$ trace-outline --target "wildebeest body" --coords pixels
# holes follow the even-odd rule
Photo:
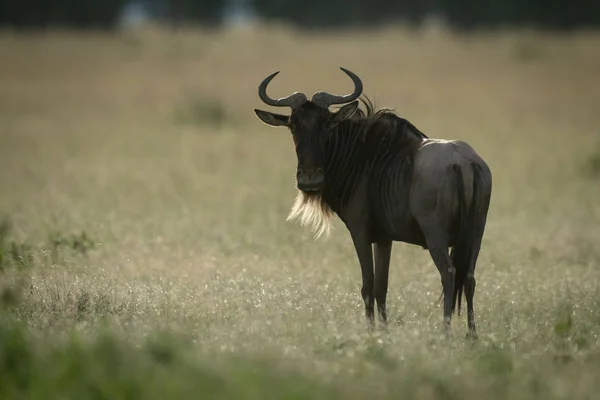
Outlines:
[[[288,116],[254,110],[262,121],[273,126],[287,126],[293,134],[298,159],[297,180],[299,194],[289,218],[299,217],[304,224],[311,224],[322,233],[328,231],[331,216],[334,212],[345,224],[351,235],[361,267],[363,285],[361,290],[368,320],[373,323],[375,300],[382,321],[387,323],[386,304],[388,274],[392,242],[397,241],[418,245],[429,251],[442,279],[444,299],[444,315],[447,326],[458,299],[459,312],[463,288],[467,301],[469,334],[476,336],[473,307],[475,283],[474,271],[484,229],[491,195],[491,173],[487,165],[469,145],[461,141],[430,139],[412,124],[389,110],[376,111],[368,100],[363,100],[366,110],[359,110],[356,99],[362,90],[362,84],[354,74],[344,70],[355,81],[355,92],[351,95],[328,98],[326,93],[316,94],[310,102],[303,94],[294,94],[285,99],[273,100],[266,96],[266,86],[275,74],[270,76],[259,86],[259,94],[267,104],[292,106],[292,114]],[[329,104],[339,104],[350,101],[334,114],[328,110]]]

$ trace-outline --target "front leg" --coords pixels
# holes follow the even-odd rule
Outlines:
[[[362,285],[361,292],[365,305],[366,317],[370,328],[374,327],[374,305],[375,303],[374,288],[373,253],[371,241],[370,241],[366,231],[362,230],[357,231],[351,231],[351,235],[353,242],[360,264],[362,275]]]
[[[390,260],[392,247],[392,240],[383,240],[375,243],[375,286],[374,293],[377,304],[377,307],[381,323],[383,328],[387,327],[386,299],[387,295]]]

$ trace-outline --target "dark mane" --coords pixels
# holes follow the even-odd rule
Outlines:
[[[366,119],[377,117],[386,114],[391,114],[395,115],[394,110],[389,108],[384,108],[377,110],[375,103],[366,95],[363,94],[359,99],[360,103],[364,106],[364,110],[359,108],[354,115],[354,117],[363,119],[368,118]]]
[[[407,131],[423,139],[428,139],[428,136],[421,131],[409,121],[397,115],[393,109],[389,108],[385,108],[377,109],[375,103],[367,96],[363,94],[359,99],[365,109],[358,108],[351,120],[358,121],[362,120],[371,122],[376,121],[386,121],[390,122],[392,121],[397,122],[401,121],[407,124]]]

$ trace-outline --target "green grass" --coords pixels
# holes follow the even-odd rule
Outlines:
[[[84,341],[76,337],[54,345],[41,344],[28,338],[24,330],[8,325],[0,325],[0,394],[5,398],[21,398],[44,399],[49,397],[74,399],[89,398],[106,398],[115,399],[138,398],[153,399],[176,398],[220,398],[267,399],[342,398],[343,390],[280,368],[272,361],[238,359],[231,357],[215,362],[211,360],[211,356],[195,354],[191,358],[188,349],[192,343],[183,344],[167,335],[159,335],[146,340],[139,346],[134,346],[107,333],[102,333],[97,337]]]
[[[600,201],[594,163],[600,92],[597,82],[599,37],[596,33],[574,34],[568,38],[520,33],[495,33],[465,38],[443,33],[408,34],[401,30],[308,37],[282,28],[259,29],[243,32],[139,32],[132,47],[127,35],[49,33],[45,36],[2,33],[0,40],[0,212],[0,303],[0,397],[5,398],[252,398],[587,399],[596,396],[600,371]],[[442,336],[439,275],[427,252],[414,246],[394,244],[388,299],[390,332],[367,332],[360,290],[360,271],[349,235],[338,220],[331,239],[315,241],[311,232],[285,220],[294,197],[295,157],[290,133],[261,125],[251,110],[260,106],[255,86],[273,70],[282,70],[269,93],[276,98],[294,91],[328,90],[346,94],[349,83],[337,67],[348,67],[363,78],[366,92],[381,106],[394,108],[430,136],[466,140],[489,162],[494,178],[492,204],[477,271],[475,306],[480,341],[466,342],[466,317],[454,317],[451,341]],[[541,52],[523,62],[514,52],[522,43]]]

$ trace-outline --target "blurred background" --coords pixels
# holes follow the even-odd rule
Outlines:
[[[254,116],[253,108],[270,109],[258,100],[257,85],[274,70],[283,72],[270,84],[269,94],[275,98],[295,91],[348,93],[352,83],[338,68],[344,66],[362,77],[366,93],[379,107],[391,107],[431,137],[467,140],[488,163],[494,174],[494,191],[486,238],[494,247],[482,253],[483,263],[502,265],[498,271],[517,267],[533,253],[595,260],[600,254],[595,244],[600,206],[596,200],[600,170],[600,33],[600,2],[579,0],[435,0],[419,1],[397,0],[156,0],[22,1],[0,0],[0,210],[12,221],[17,238],[43,241],[53,232],[84,231],[104,244],[100,266],[121,266],[109,274],[129,273],[157,279],[156,271],[179,278],[185,271],[194,275],[260,255],[293,269],[294,263],[321,264],[320,253],[331,254],[329,246],[339,246],[344,261],[356,267],[353,249],[342,225],[330,241],[314,243],[311,232],[284,221],[295,194],[295,158],[292,141],[285,130],[267,127]],[[402,269],[403,274],[437,273],[421,250],[408,246],[404,252],[428,267]],[[354,283],[356,268],[343,266],[346,276]],[[340,262],[331,262],[328,268],[337,272]]]
[[[304,28],[366,27],[380,24],[401,22],[419,26],[432,18],[440,19],[455,28],[467,29],[485,26],[533,26],[545,28],[566,30],[587,26],[597,26],[600,22],[600,5],[596,1],[576,0],[530,0],[526,1],[512,0],[425,0],[421,1],[399,0],[332,0],[328,1],[312,0],[300,1],[276,0],[94,0],[84,3],[71,0],[38,1],[32,0],[23,1],[1,0],[0,5],[0,24],[20,28],[41,28],[58,25],[82,28],[102,27],[107,28],[122,24],[129,25],[149,20],[160,20],[176,26],[182,23],[191,22],[212,26],[243,24],[256,19],[285,21]]]
[[[274,70],[282,71],[268,89],[272,97],[284,96],[294,91],[348,93],[352,85],[338,67],[344,66],[362,77],[366,93],[380,107],[391,107],[431,137],[466,140],[487,160],[494,174],[494,192],[488,232],[489,240],[509,252],[499,251],[504,265],[548,247],[543,238],[550,234],[551,241],[579,243],[590,257],[599,207],[595,199],[600,168],[600,33],[600,2],[579,0],[435,0],[419,1],[397,0],[156,0],[22,1],[0,0],[0,211],[10,216],[18,236],[45,238],[49,231],[90,230],[104,242],[108,259],[121,264],[124,250],[152,254],[156,240],[190,266],[225,257],[243,258],[261,254],[283,262],[282,254],[297,258],[298,244],[318,253],[329,245],[312,243],[310,232],[284,221],[295,193],[293,145],[285,130],[266,127],[253,115],[252,108],[268,108],[258,100],[257,84]],[[332,240],[353,260],[347,236],[341,228]],[[153,276],[147,264],[134,257],[143,267],[130,270]],[[572,246],[553,246],[550,251],[574,251]],[[522,227],[518,236],[508,234],[516,226]]]
[[[600,0],[0,0],[0,397],[54,398],[122,398],[134,392],[140,398],[197,398],[200,392],[216,398],[333,398],[293,374],[273,389],[283,362],[322,381],[332,382],[345,393],[337,398],[391,398],[401,392],[418,399],[466,398],[529,399],[594,398],[599,389],[600,207]],[[336,219],[331,239],[315,241],[312,231],[285,220],[295,197],[296,156],[289,131],[265,126],[253,114],[254,107],[284,113],[259,102],[257,85],[274,70],[282,71],[267,89],[272,97],[320,91],[342,94],[352,91],[351,81],[338,68],[342,66],[358,74],[375,106],[392,108],[430,137],[465,140],[488,162],[493,174],[492,201],[478,266],[475,306],[482,346],[447,347],[438,341],[440,277],[428,253],[415,246],[394,244],[388,294],[390,334],[375,338],[365,335],[358,260],[346,228]],[[45,350],[73,331],[92,339],[103,328],[127,342],[139,343],[158,332],[178,332],[193,340],[181,347],[181,355],[210,354],[196,359],[202,372],[187,374],[188,365],[168,343],[151,343],[143,352],[105,341],[85,353],[73,343],[54,355]],[[258,379],[237,365],[214,362],[231,353],[270,354],[277,364]],[[467,325],[464,316],[452,322],[458,339]],[[23,327],[30,343],[13,332],[16,325]],[[371,388],[382,396],[360,395]]]

